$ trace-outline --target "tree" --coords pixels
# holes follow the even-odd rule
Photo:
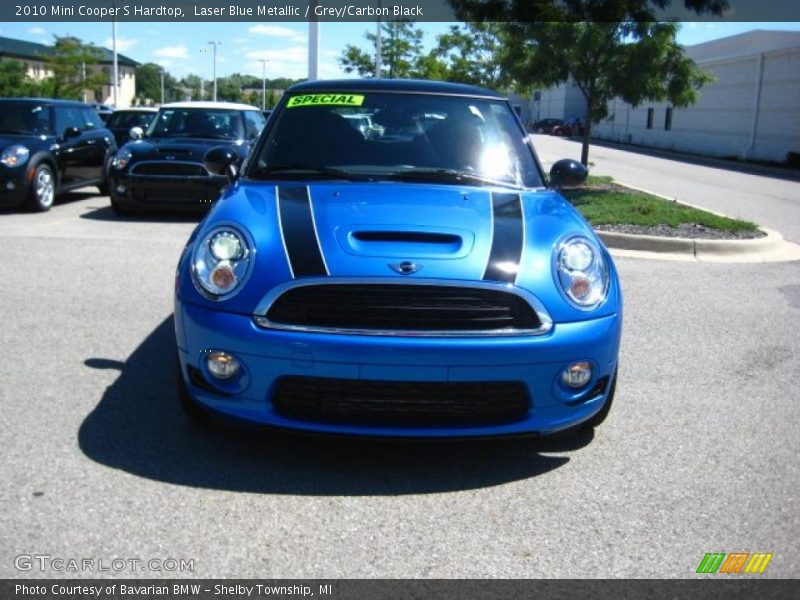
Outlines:
[[[451,26],[449,32],[438,36],[437,45],[430,55],[434,60],[442,61],[439,66],[429,62],[430,78],[483,86],[493,89],[501,88],[508,81],[496,49],[501,42],[502,26],[495,23],[466,23],[458,26]]]
[[[182,99],[183,95],[179,81],[159,65],[154,63],[145,63],[135,69],[136,87],[136,100],[138,104],[145,105],[152,102],[161,103],[161,73],[164,72],[164,102],[170,102]]]
[[[52,50],[44,59],[46,69],[53,74],[42,82],[42,91],[45,95],[55,98],[81,100],[86,89],[94,92],[96,98],[101,98],[103,85],[112,85],[109,74],[99,67],[102,57],[102,53],[100,49],[91,44],[84,44],[80,39],[73,37],[61,37],[55,36],[55,43]]]
[[[672,0],[540,0],[535,3],[525,0],[449,0],[460,19],[468,20],[501,22],[503,42],[499,59],[508,75],[524,86],[540,85],[551,86],[571,80],[579,87],[586,101],[586,116],[581,157],[582,164],[588,164],[591,126],[608,115],[608,102],[616,96],[636,107],[644,101],[668,100],[673,106],[684,107],[696,102],[699,88],[711,79],[688,58],[676,40],[678,23],[657,21],[656,10],[667,8]],[[726,0],[684,0],[684,6],[698,13],[709,12],[718,16],[727,5]]]
[[[24,64],[15,60],[4,60],[0,62],[0,96],[6,97],[34,96],[39,95],[37,83],[27,77],[27,70]]]
[[[182,86],[190,91],[192,101],[193,100],[204,100],[203,94],[201,94],[201,78],[193,73],[184,77],[181,81]]]
[[[419,76],[419,63],[422,56],[422,42],[423,32],[410,21],[390,21],[381,24],[381,32],[382,67],[380,76],[391,79],[396,78],[410,78]],[[375,77],[375,49],[377,41],[377,37],[375,33],[368,32],[364,35],[370,44],[370,50],[365,51],[355,45],[347,45],[339,59],[339,63],[347,73],[357,71],[361,77]]]

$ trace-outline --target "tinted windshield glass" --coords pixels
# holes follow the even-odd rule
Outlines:
[[[242,120],[239,111],[219,109],[179,108],[168,108],[160,110],[148,129],[147,135],[151,137],[193,137],[223,139],[244,139]]]
[[[50,112],[47,106],[28,103],[1,102],[0,107],[0,134],[39,135],[49,135],[53,134],[50,116]]]
[[[292,95],[279,115],[249,174],[258,178],[285,176],[292,172],[314,171],[321,176],[355,176],[413,181],[426,180],[453,182],[464,180],[529,187],[541,186],[541,182],[532,154],[525,142],[525,135],[508,105],[500,100],[416,94],[383,93],[345,94]]]
[[[155,115],[155,112],[145,112],[133,111],[129,112],[123,111],[118,111],[110,115],[106,123],[108,127],[121,128],[131,128],[136,126],[144,128],[148,126]]]

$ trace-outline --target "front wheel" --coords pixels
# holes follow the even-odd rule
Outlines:
[[[48,165],[44,163],[38,165],[35,169],[28,198],[28,205],[31,210],[38,212],[48,211],[52,206],[54,201],[56,184],[53,169]]]
[[[609,414],[614,399],[617,379],[617,371],[615,373],[608,392],[606,401],[602,409],[590,419],[581,425],[581,429],[585,431],[587,430],[591,430],[603,423]]]
[[[112,210],[118,215],[127,215],[132,213],[131,209],[124,206],[116,199],[115,195],[112,191],[109,196]]]
[[[210,419],[208,413],[196,403],[189,393],[186,383],[184,379],[180,361],[176,355],[176,368],[175,372],[176,384],[176,390],[180,406],[184,413],[191,419],[196,422],[206,422]]]

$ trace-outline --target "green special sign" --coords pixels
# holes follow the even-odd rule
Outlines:
[[[342,94],[315,94],[313,95],[306,95],[294,96],[290,98],[287,104],[287,108],[306,106],[328,105],[339,106],[350,106],[357,107],[362,105],[364,100],[364,95]]]

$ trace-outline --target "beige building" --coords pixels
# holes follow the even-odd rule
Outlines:
[[[687,108],[672,108],[666,103],[646,103],[634,108],[618,99],[609,103],[609,118],[594,126],[593,133],[597,138],[713,156],[784,162],[789,152],[800,152],[800,32],[756,30],[688,47],[686,51],[700,67],[714,76],[716,81],[701,88],[699,102]]]
[[[24,64],[27,68],[27,73],[30,78],[36,80],[42,80],[52,75],[44,59],[53,53],[53,47],[42,44],[9,38],[0,37],[0,60],[16,60]],[[128,57],[118,53],[117,57],[119,81],[117,108],[126,108],[131,106],[135,93],[135,68],[140,64]],[[100,98],[95,98],[92,90],[87,90],[85,101],[113,105],[113,54],[111,50],[101,47],[102,56],[100,64],[89,68],[105,73],[108,84],[102,86],[102,92]]]
[[[665,102],[646,102],[635,108],[617,98],[608,103],[608,117],[592,127],[593,138],[720,157],[781,162],[787,161],[787,153],[800,153],[800,31],[754,30],[687,47],[685,52],[704,70],[712,74],[715,80],[701,89],[698,103],[686,108],[672,108]],[[530,99],[512,98],[521,108],[522,119],[527,123],[546,118],[568,119],[586,116],[584,95],[573,82],[569,81],[556,87],[540,90]]]

